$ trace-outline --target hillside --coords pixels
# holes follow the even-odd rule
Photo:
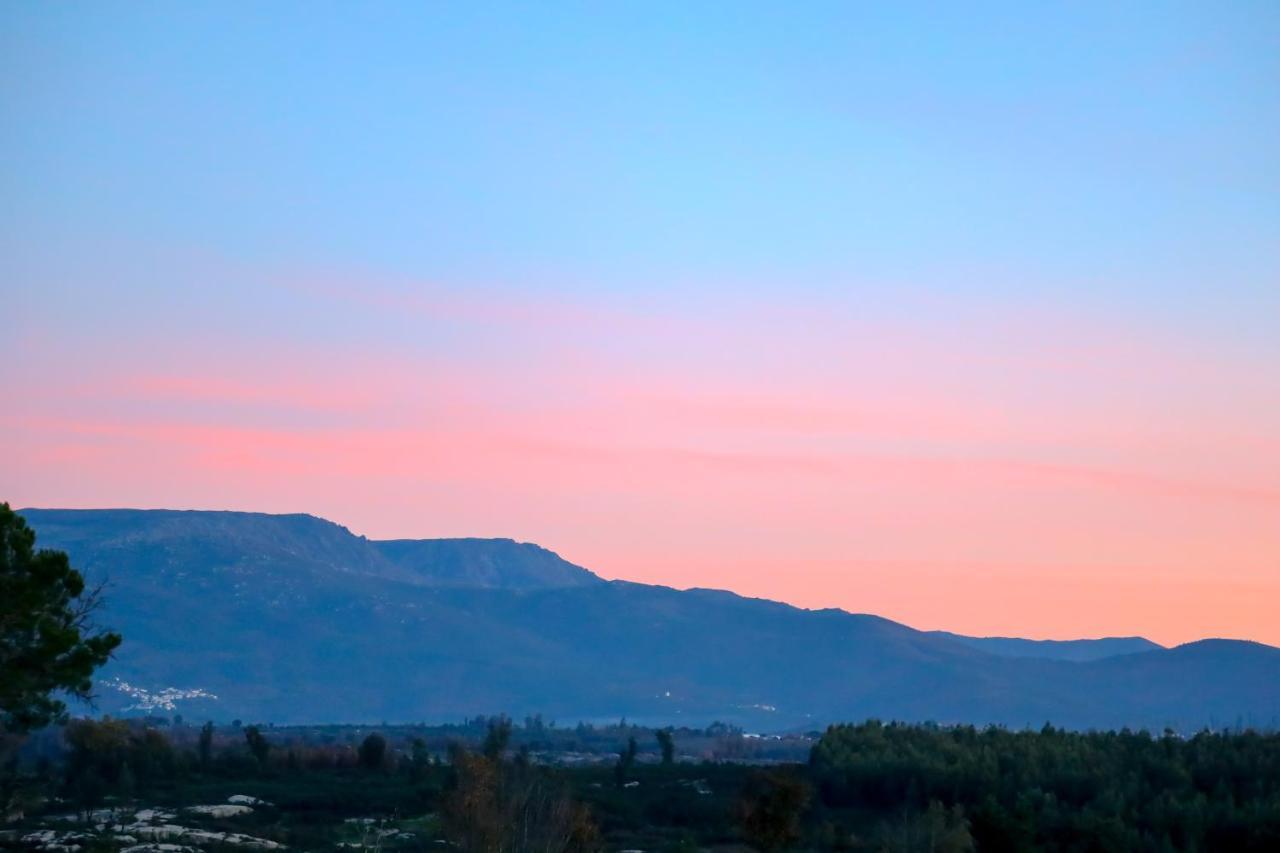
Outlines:
[[[371,541],[314,516],[218,512],[22,510],[44,546],[66,549],[91,580],[109,580],[108,607],[101,620],[124,633],[126,643],[106,674],[145,688],[201,688],[219,696],[180,707],[187,714],[284,722],[446,720],[480,712],[541,713],[563,720],[598,718],[701,722],[719,718],[766,730],[818,727],[833,720],[881,718],[1023,725],[1195,727],[1236,723],[1273,724],[1280,715],[1280,649],[1222,640],[1081,662],[993,654],[957,638],[922,632],[878,617],[835,610],[812,611],[714,590],[687,590],[603,580],[543,549],[502,540]],[[103,689],[102,708],[120,708],[123,697]]]
[[[1013,657],[1039,658],[1083,662],[1121,655],[1158,650],[1165,648],[1143,637],[1112,637],[1093,639],[1063,640],[1035,640],[1007,637],[970,637],[943,631],[930,631],[930,635],[949,639],[997,655]]]

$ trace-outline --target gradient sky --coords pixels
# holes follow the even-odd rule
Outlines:
[[[373,537],[504,536],[539,542],[607,577],[696,586],[884,615],[918,627],[1048,638],[1140,633],[1167,644],[1212,635],[1280,642],[1280,5],[1264,3],[871,4],[216,4],[4,3],[0,20],[0,494],[16,506],[226,508],[319,514]]]

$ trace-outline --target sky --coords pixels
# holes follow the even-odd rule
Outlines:
[[[1273,3],[875,4],[90,3],[4,3],[0,26],[0,498],[18,506],[215,508],[319,514],[370,537],[500,536],[537,542],[605,576],[879,614],[921,628],[1046,638],[1142,634],[1169,645],[1212,635],[1280,643],[1280,7]]]

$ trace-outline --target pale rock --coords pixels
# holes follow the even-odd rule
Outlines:
[[[252,813],[254,809],[247,805],[229,804],[221,804],[217,805],[199,805],[186,807],[185,811],[206,815],[211,817],[220,818],[232,817]]]

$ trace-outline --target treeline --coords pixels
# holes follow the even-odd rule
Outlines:
[[[454,738],[439,752],[410,727],[392,732],[333,728],[333,743],[257,726],[157,726],[138,721],[72,721],[57,735],[60,753],[37,758],[34,775],[48,795],[83,812],[128,803],[179,805],[207,799],[211,792],[248,793],[276,804],[257,828],[300,850],[328,843],[345,818],[375,815],[435,815],[442,837],[469,851],[521,850],[508,829],[522,838],[541,838],[541,850],[590,851],[604,846],[664,851],[746,843],[759,850],[932,851],[1265,851],[1280,850],[1280,734],[1205,732],[1189,738],[1129,731],[1101,733],[869,723],[831,727],[813,744],[808,760],[759,766],[688,758],[680,740],[685,730],[645,730],[642,743],[628,726],[608,727],[613,739],[607,762],[549,767],[517,736],[528,728],[497,717],[467,722],[468,738]]]
[[[688,760],[804,761],[820,732],[761,737],[744,732],[741,728],[724,722],[701,727],[655,727],[622,720],[605,723],[580,722],[566,727],[533,714],[518,721],[504,715],[480,715],[455,723],[407,723],[368,725],[258,725],[279,748],[356,746],[372,729],[381,733],[394,750],[406,751],[415,740],[421,740],[432,753],[445,754],[453,743],[480,745],[493,725],[506,725],[511,731],[510,745],[513,750],[524,748],[535,754],[579,753],[582,757],[612,755],[632,737],[639,743],[638,762],[657,761],[661,753],[658,731],[670,731],[680,746],[680,758]],[[197,728],[184,723],[181,716],[132,718],[137,724],[165,729],[176,745],[188,743]],[[218,744],[237,745],[243,725],[237,721],[216,727]]]
[[[1046,727],[1039,732],[870,723],[832,727],[813,748],[808,774],[828,826],[846,829],[845,841],[856,842],[856,833],[878,823],[882,832],[899,827],[906,842],[931,834],[947,843],[934,849],[998,851],[1064,850],[1213,851],[1280,850],[1280,735],[1252,733],[1153,736],[1145,732],[1078,733]]]

